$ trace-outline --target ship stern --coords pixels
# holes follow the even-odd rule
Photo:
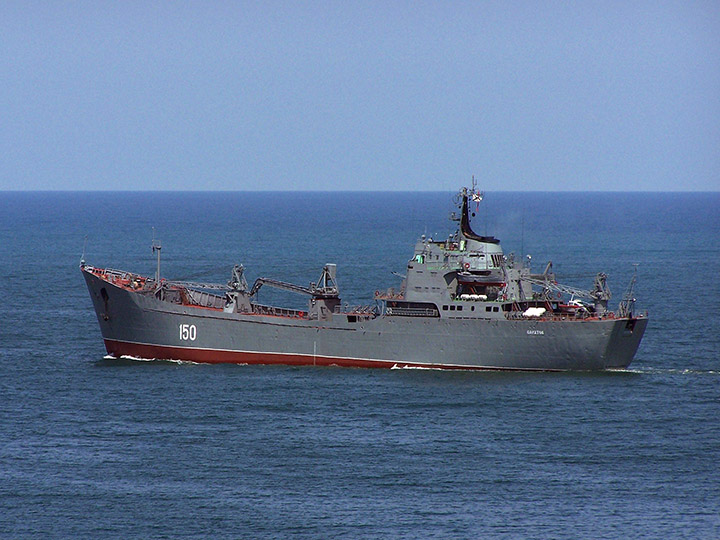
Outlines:
[[[606,369],[623,369],[628,367],[632,361],[639,347],[648,323],[648,318],[644,316],[642,317],[635,317],[625,318],[617,320],[611,333],[604,355]]]

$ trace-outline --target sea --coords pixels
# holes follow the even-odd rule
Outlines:
[[[324,263],[336,263],[343,304],[371,304],[374,290],[398,286],[420,235],[444,240],[454,229],[447,216],[455,209],[451,192],[0,192],[0,539],[57,538],[437,539],[720,538],[720,193],[498,192],[472,207],[474,230],[501,238],[504,248],[542,272],[549,260],[559,282],[589,290],[596,272],[607,272],[616,307],[636,273],[636,308],[648,311],[650,323],[634,361],[627,370],[597,373],[532,373],[193,364],[107,357],[79,265],[81,258],[93,265],[155,274],[152,240],[161,245],[161,274],[166,278],[225,283],[235,263],[243,263],[249,283],[261,275],[305,285],[318,279]],[[262,289],[261,301],[304,306],[305,297]]]

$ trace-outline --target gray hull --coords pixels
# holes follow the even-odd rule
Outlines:
[[[216,363],[246,363],[306,365],[332,365],[366,367],[424,367],[454,369],[566,370],[599,370],[627,367],[632,360],[648,323],[646,318],[611,318],[578,320],[480,319],[413,317],[386,315],[355,322],[345,314],[334,314],[329,321],[225,312],[169,303],[116,286],[87,271],[83,271],[108,353],[112,355]]]

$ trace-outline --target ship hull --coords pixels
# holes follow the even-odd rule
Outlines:
[[[124,356],[211,363],[310,365],[332,365],[352,367],[418,367],[452,369],[531,370],[557,371],[623,368],[630,364],[645,330],[647,319],[614,318],[586,320],[506,320],[451,319],[427,317],[381,316],[364,321],[336,313],[329,322],[288,317],[230,313],[169,303],[116,286],[87,271],[83,271],[108,353],[117,357]]]

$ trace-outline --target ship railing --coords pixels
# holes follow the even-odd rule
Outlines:
[[[392,292],[376,291],[374,295],[374,299],[379,300],[404,300],[404,294],[400,292]]]
[[[415,317],[439,317],[439,313],[438,309],[426,308],[398,307],[386,307],[386,315],[406,316]]]
[[[221,296],[203,291],[199,291],[187,288],[185,288],[184,291],[183,303],[187,305],[193,305],[201,307],[206,307],[216,309],[221,309],[225,306],[226,302],[225,296]]]
[[[607,311],[603,313],[579,311],[575,313],[559,313],[547,312],[539,316],[525,316],[522,311],[509,311],[505,313],[506,318],[510,320],[528,320],[551,321],[582,321],[604,319],[614,319],[623,318],[612,311]],[[635,311],[632,318],[646,318],[648,315],[647,311]]]
[[[183,281],[167,281],[168,285],[173,286],[183,287],[188,289],[201,290],[219,290],[226,291],[230,288],[226,285],[211,283],[206,283]]]
[[[598,318],[599,314],[580,311],[573,313],[555,313],[550,311],[546,312],[541,315],[535,315],[529,316],[524,314],[522,310],[505,311],[506,318],[512,320],[582,320]],[[602,315],[605,318],[615,318],[614,313],[609,311]]]
[[[140,276],[131,272],[117,269],[107,268],[99,268],[91,266],[86,266],[85,269],[96,275],[101,276],[124,279],[137,277],[141,277]]]
[[[154,283],[154,279],[145,277],[138,274],[127,271],[109,268],[99,268],[88,265],[84,267],[86,271],[88,271],[94,275],[99,277],[104,280],[115,285],[123,287],[129,287],[136,289],[141,287],[150,282]]]
[[[648,310],[634,310],[629,314],[629,318],[635,318],[633,319],[640,318],[647,318],[648,316]]]
[[[374,314],[376,311],[376,306],[372,305],[365,305],[349,306],[349,304],[346,304],[343,309],[343,313],[350,314]]]
[[[123,270],[110,268],[100,268],[89,265],[85,265],[84,269],[98,276],[112,281],[140,279],[153,283],[156,281],[154,277],[146,277],[139,274]],[[225,291],[230,288],[226,285],[211,283],[205,283],[185,281],[165,280],[161,280],[170,286],[199,290],[221,290]]]
[[[297,318],[306,318],[307,312],[289,308],[283,308],[258,304],[252,304],[253,314],[262,315],[266,315],[282,317]]]

